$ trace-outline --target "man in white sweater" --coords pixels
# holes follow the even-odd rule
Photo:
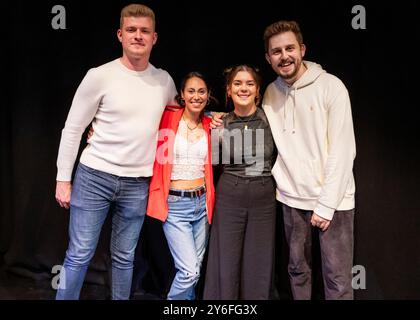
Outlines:
[[[60,283],[56,299],[78,299],[88,266],[95,252],[101,229],[110,208],[112,212],[111,254],[112,262],[112,299],[128,299],[130,294],[134,254],[138,239],[145,215],[148,196],[149,178],[152,174],[155,155],[158,128],[165,105],[175,104],[176,89],[173,80],[166,71],[156,68],[148,62],[152,49],[157,40],[155,29],[155,16],[151,9],[143,5],[134,4],[125,7],[121,12],[120,28],[116,33],[122,45],[123,57],[89,70],[77,90],[62,133],[57,162],[58,169],[56,191],[56,199],[61,206],[70,210],[69,237],[69,244],[60,277]],[[83,132],[91,122],[94,132],[81,156],[72,187],[71,180],[73,169]]]
[[[295,299],[311,299],[312,280],[311,255],[311,225],[319,230],[323,278],[326,299],[353,299],[352,284],[354,203],[355,184],[352,171],[354,158],[356,154],[350,100],[345,86],[339,79],[323,70],[320,65],[303,60],[305,48],[298,24],[293,21],[279,21],[267,27],[264,34],[266,59],[278,76],[276,80],[268,86],[263,99],[263,108],[266,113],[278,151],[278,156],[272,172],[277,184],[277,200],[282,203],[286,237],[289,247],[289,259],[288,270],[291,282],[292,293]]]

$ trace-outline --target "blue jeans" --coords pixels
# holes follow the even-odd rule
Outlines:
[[[206,203],[206,193],[199,197],[193,198],[169,195],[168,200],[169,211],[167,219],[163,224],[163,229],[168,242],[169,248],[173,257],[175,266],[177,270],[176,274],[167,297],[168,300],[191,300],[195,299],[195,286],[199,279],[201,266],[207,243],[209,226],[207,218]]]
[[[102,227],[112,204],[113,209],[111,242],[110,246],[112,263],[112,300],[129,299],[133,269],[133,262],[135,250],[145,215],[148,197],[149,178],[120,177],[90,168],[79,163],[74,181],[71,197],[70,208],[69,237],[69,244],[60,277],[60,284],[56,296],[56,300],[71,300],[78,299],[89,264],[95,252]]]

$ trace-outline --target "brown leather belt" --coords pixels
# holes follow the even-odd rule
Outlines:
[[[173,195],[177,196],[186,197],[192,198],[199,197],[205,193],[206,191],[206,190],[205,186],[204,186],[200,188],[200,189],[188,191],[189,190],[179,190],[181,191],[175,190],[169,190],[169,195]]]

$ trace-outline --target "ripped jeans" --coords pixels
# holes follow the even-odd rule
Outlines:
[[[167,297],[168,300],[195,300],[195,287],[199,279],[201,266],[208,240],[209,226],[207,218],[206,203],[206,193],[193,198],[169,195],[168,200],[168,204],[169,210],[167,219],[163,224],[163,228],[177,271]]]

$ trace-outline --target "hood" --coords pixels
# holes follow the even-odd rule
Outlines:
[[[284,90],[289,89],[300,89],[309,85],[316,81],[318,77],[322,74],[326,72],[322,67],[322,66],[316,63],[308,61],[303,61],[304,65],[308,68],[307,69],[304,73],[296,82],[291,85],[289,85],[280,77],[277,78],[276,83]]]
[[[286,98],[284,99],[283,112],[284,122],[283,133],[287,132],[289,128],[287,128],[286,121],[288,115],[291,111],[292,121],[292,127],[289,131],[293,134],[296,132],[295,119],[296,107],[298,103],[298,90],[308,86],[315,82],[319,77],[322,74],[326,72],[321,65],[308,61],[303,61],[307,69],[300,78],[291,85],[287,84],[281,77],[278,77],[275,83],[281,91],[285,93]],[[287,103],[290,95],[292,98],[292,111],[288,110]]]

